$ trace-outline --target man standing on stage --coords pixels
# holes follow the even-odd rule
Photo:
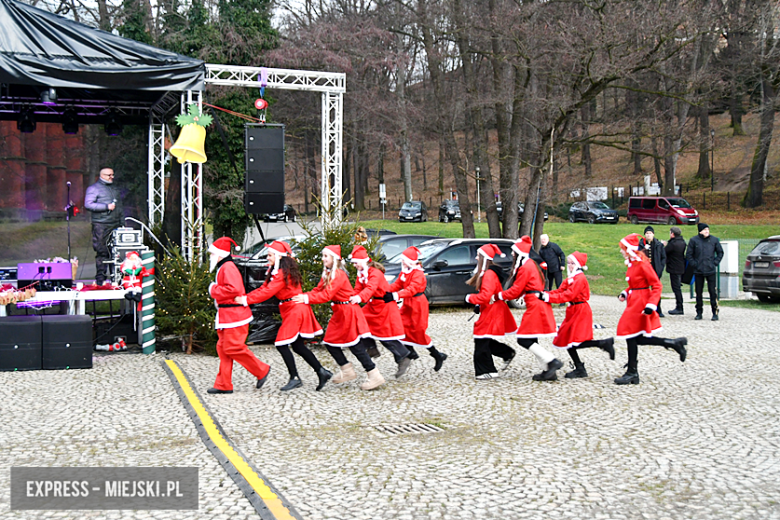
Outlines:
[[[233,362],[236,361],[257,378],[256,388],[262,388],[271,367],[259,360],[249,349],[245,343],[248,334],[249,324],[253,318],[250,308],[235,302],[236,297],[241,297],[246,295],[242,277],[231,256],[231,245],[237,246],[231,238],[223,237],[214,241],[208,250],[210,257],[210,270],[216,270],[215,282],[209,285],[209,294],[214,300],[218,310],[215,323],[218,335],[217,352],[220,360],[219,369],[214,386],[207,391],[210,394],[233,394],[232,376]]]
[[[88,187],[86,191],[84,207],[91,212],[92,232],[92,244],[96,254],[96,272],[95,283],[99,286],[104,285],[106,278],[106,269],[105,262],[109,261],[110,257],[106,242],[113,230],[121,226],[123,222],[123,214],[119,190],[114,184],[114,171],[110,168],[102,168],[99,173],[99,180]]]

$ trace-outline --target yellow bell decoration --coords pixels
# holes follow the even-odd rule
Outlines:
[[[179,163],[191,162],[194,163],[205,163],[207,160],[204,147],[206,132],[205,128],[196,123],[192,123],[183,127],[178,138],[169,151],[171,155],[177,158]]]
[[[178,159],[179,163],[191,162],[192,163],[205,163],[207,159],[205,152],[205,142],[206,132],[205,128],[213,121],[210,115],[202,114],[196,104],[189,104],[188,113],[177,116],[176,121],[182,128],[179,136],[176,142],[169,148],[169,153]]]

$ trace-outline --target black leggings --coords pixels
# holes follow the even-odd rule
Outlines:
[[[398,340],[379,340],[393,355],[397,364],[398,362],[410,355],[410,349],[408,349]],[[364,338],[363,343],[366,348],[375,347],[377,342],[372,338]]]
[[[366,340],[361,340],[359,343],[349,348],[361,364],[366,372],[368,372],[375,369],[375,365],[368,354],[364,342]],[[329,345],[326,347],[336,362],[340,367],[349,363],[343,351],[343,348],[335,347]]]
[[[628,366],[629,370],[636,371],[638,356],[638,345],[648,345],[667,346],[667,341],[665,338],[651,337],[641,335],[635,337],[626,339],[628,354]]]
[[[477,376],[488,373],[496,373],[497,371],[493,360],[493,356],[499,357],[505,360],[512,358],[515,352],[512,348],[492,338],[475,338],[474,361],[475,375]]]
[[[535,338],[519,338],[517,339],[517,343],[522,347],[526,349],[529,349],[534,343],[538,343],[538,338],[534,337]]]
[[[314,354],[305,346],[304,339],[299,335],[294,342],[289,345],[277,345],[276,347],[282,357],[291,378],[298,376],[295,360],[290,348],[291,345],[293,351],[299,355],[317,372],[323,367]]]
[[[589,340],[584,342],[583,342],[576,346],[570,347],[568,350],[569,355],[574,363],[577,365],[581,364],[581,361],[576,350],[580,349],[596,347],[601,347],[601,340]]]

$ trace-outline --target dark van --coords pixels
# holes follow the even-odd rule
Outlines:
[[[684,199],[680,197],[630,197],[627,217],[632,224],[645,223],[662,223],[670,225],[685,224],[695,225],[699,223],[699,216],[697,211]]]

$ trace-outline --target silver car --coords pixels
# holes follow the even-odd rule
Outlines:
[[[780,302],[780,234],[761,240],[747,257],[742,279],[744,292],[754,292],[761,302]]]

